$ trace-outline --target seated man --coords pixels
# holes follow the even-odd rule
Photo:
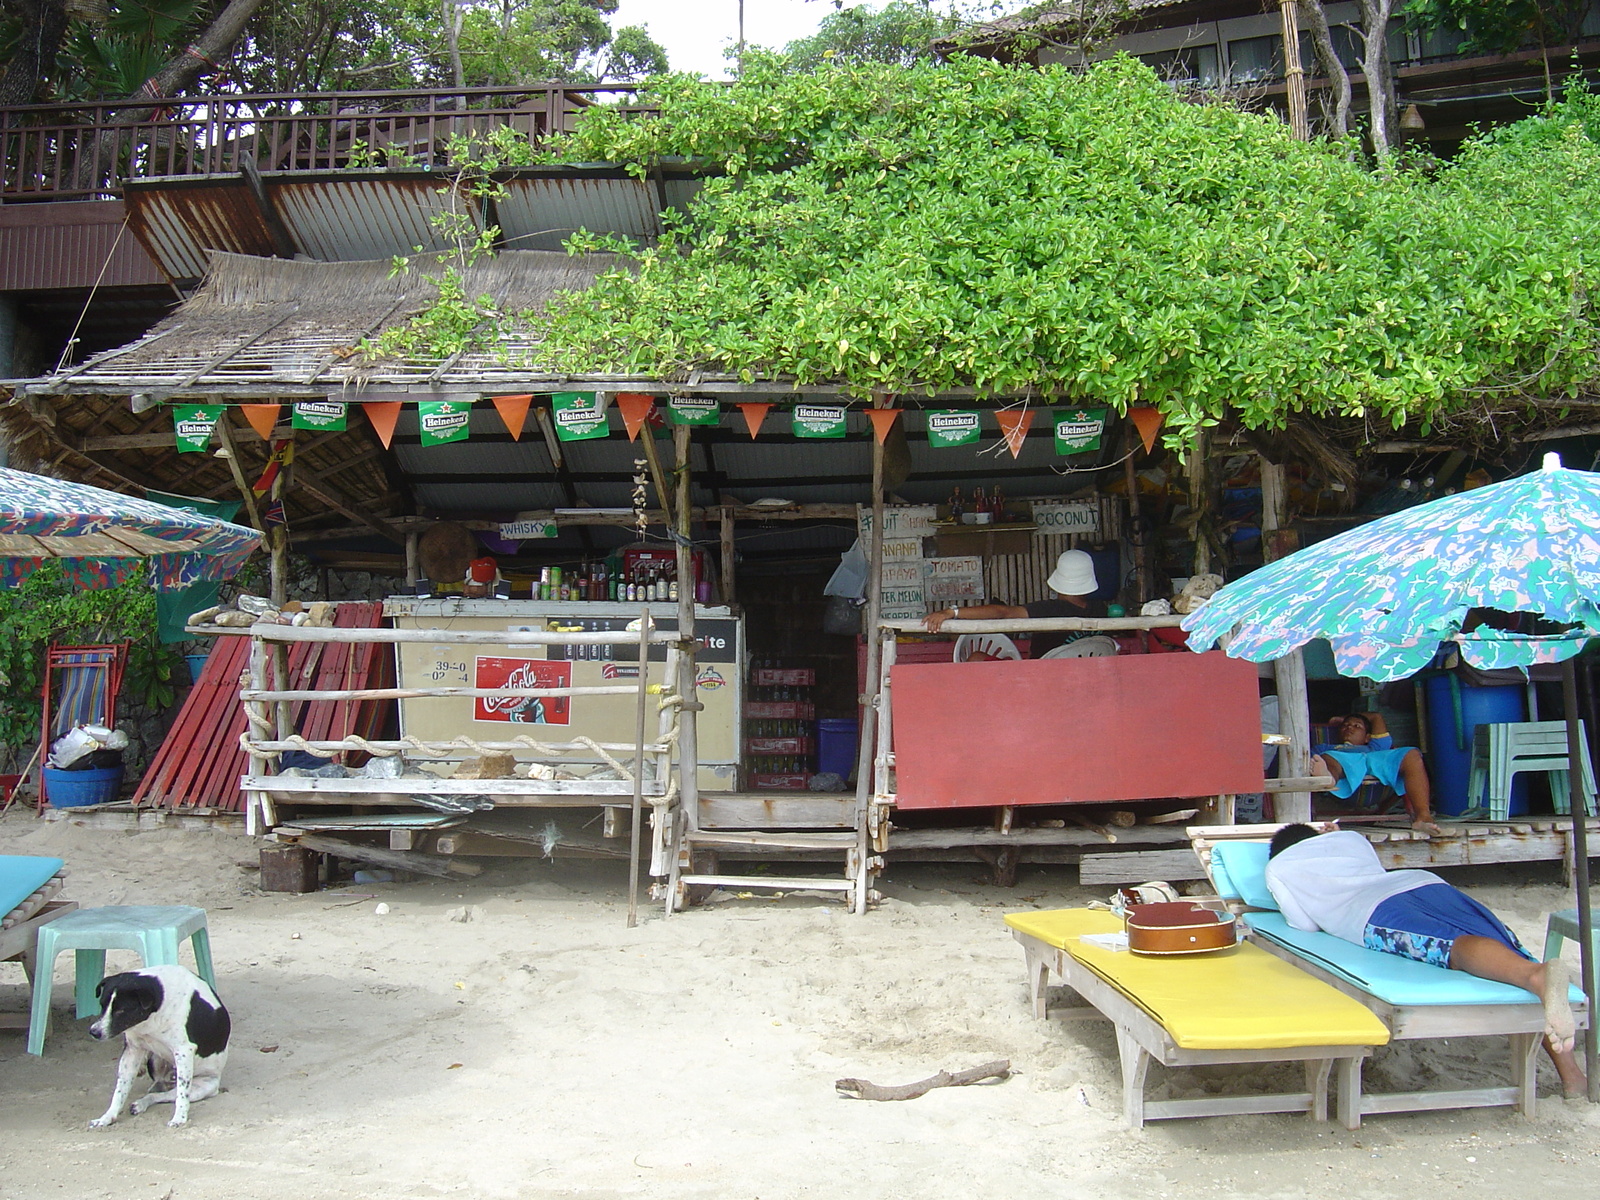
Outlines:
[[[1331,795],[1341,799],[1350,797],[1369,775],[1390,787],[1404,799],[1414,829],[1434,835],[1442,832],[1432,819],[1430,785],[1419,749],[1408,747],[1392,748],[1387,734],[1374,738],[1371,720],[1363,714],[1355,713],[1342,718],[1339,724],[1340,745],[1324,748],[1310,760],[1312,773],[1331,775],[1336,782]]]
[[[1092,556],[1083,550],[1071,549],[1061,554],[1046,584],[1057,598],[1030,603],[1025,606],[997,604],[954,606],[929,614],[924,620],[924,627],[931,633],[938,633],[946,621],[955,618],[970,620],[1006,620],[1032,618],[1077,617],[1101,618],[1107,615],[1106,602],[1092,598],[1099,587]],[[1038,632],[1031,637],[1030,658],[1039,659],[1051,650],[1091,634],[1085,631]],[[974,653],[967,661],[977,661],[993,656]]]
[[[1385,871],[1371,843],[1357,831],[1339,831],[1322,834],[1303,824],[1292,824],[1276,831],[1264,877],[1288,924],[1308,932],[1323,931],[1354,944],[1518,986],[1542,998],[1546,1024],[1544,1044],[1560,1076],[1564,1093],[1569,1098],[1586,1094],[1586,1080],[1572,1053],[1575,1025],[1568,998],[1569,972],[1558,958],[1541,964],[1525,951],[1513,933],[1486,907],[1429,871],[1416,870]]]

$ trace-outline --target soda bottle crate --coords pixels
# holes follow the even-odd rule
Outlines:
[[[795,686],[810,687],[815,685],[815,670],[792,668],[785,669],[771,668],[761,668],[754,671],[751,682],[755,686]]]
[[[809,720],[814,719],[814,704],[809,701],[750,701],[745,704],[745,717],[749,719],[798,719]]]
[[[809,788],[810,773],[793,773],[779,774],[755,773],[750,776],[750,785],[757,790],[805,790]]]
[[[815,741],[809,737],[757,737],[746,739],[745,746],[747,755],[811,755],[815,753]]]

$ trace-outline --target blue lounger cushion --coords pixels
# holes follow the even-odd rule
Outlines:
[[[0,915],[4,915],[17,907],[61,870],[65,863],[59,858],[35,856],[0,856]]]
[[[1253,931],[1390,1004],[1401,1006],[1538,1003],[1540,998],[1522,988],[1356,945],[1323,932],[1307,932],[1294,929],[1279,912],[1246,913],[1243,919]],[[1582,990],[1573,986],[1568,993],[1573,1004],[1583,1002]]]
[[[1252,908],[1276,910],[1278,905],[1267,886],[1264,873],[1267,865],[1270,847],[1266,842],[1221,842],[1212,848],[1212,876],[1219,895],[1225,899],[1239,899]]]

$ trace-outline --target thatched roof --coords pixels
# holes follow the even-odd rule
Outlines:
[[[390,262],[322,262],[277,260],[217,252],[200,287],[178,310],[134,344],[95,356],[80,366],[32,384],[33,393],[56,390],[150,393],[158,397],[253,388],[262,396],[326,393],[364,384],[425,384],[471,390],[529,378],[538,348],[527,342],[508,344],[446,362],[372,362],[356,351],[361,342],[424,311],[438,295],[432,278],[443,269],[430,258],[419,257],[409,270],[394,274]],[[505,251],[465,268],[467,294],[493,296],[503,311],[541,310],[554,295],[586,289],[600,273],[623,263],[614,255],[571,256],[557,251]]]

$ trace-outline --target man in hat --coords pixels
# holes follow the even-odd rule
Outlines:
[[[959,617],[964,620],[996,620],[1068,617],[1103,617],[1107,615],[1105,602],[1091,597],[1099,587],[1092,557],[1085,551],[1073,549],[1061,554],[1047,584],[1057,598],[1032,603],[1025,606],[997,604],[951,607],[931,614],[924,619],[925,628],[932,633],[939,632],[945,621]],[[1030,657],[1038,659],[1057,647],[1091,634],[1084,632],[1054,631],[1037,633],[1032,636]]]

